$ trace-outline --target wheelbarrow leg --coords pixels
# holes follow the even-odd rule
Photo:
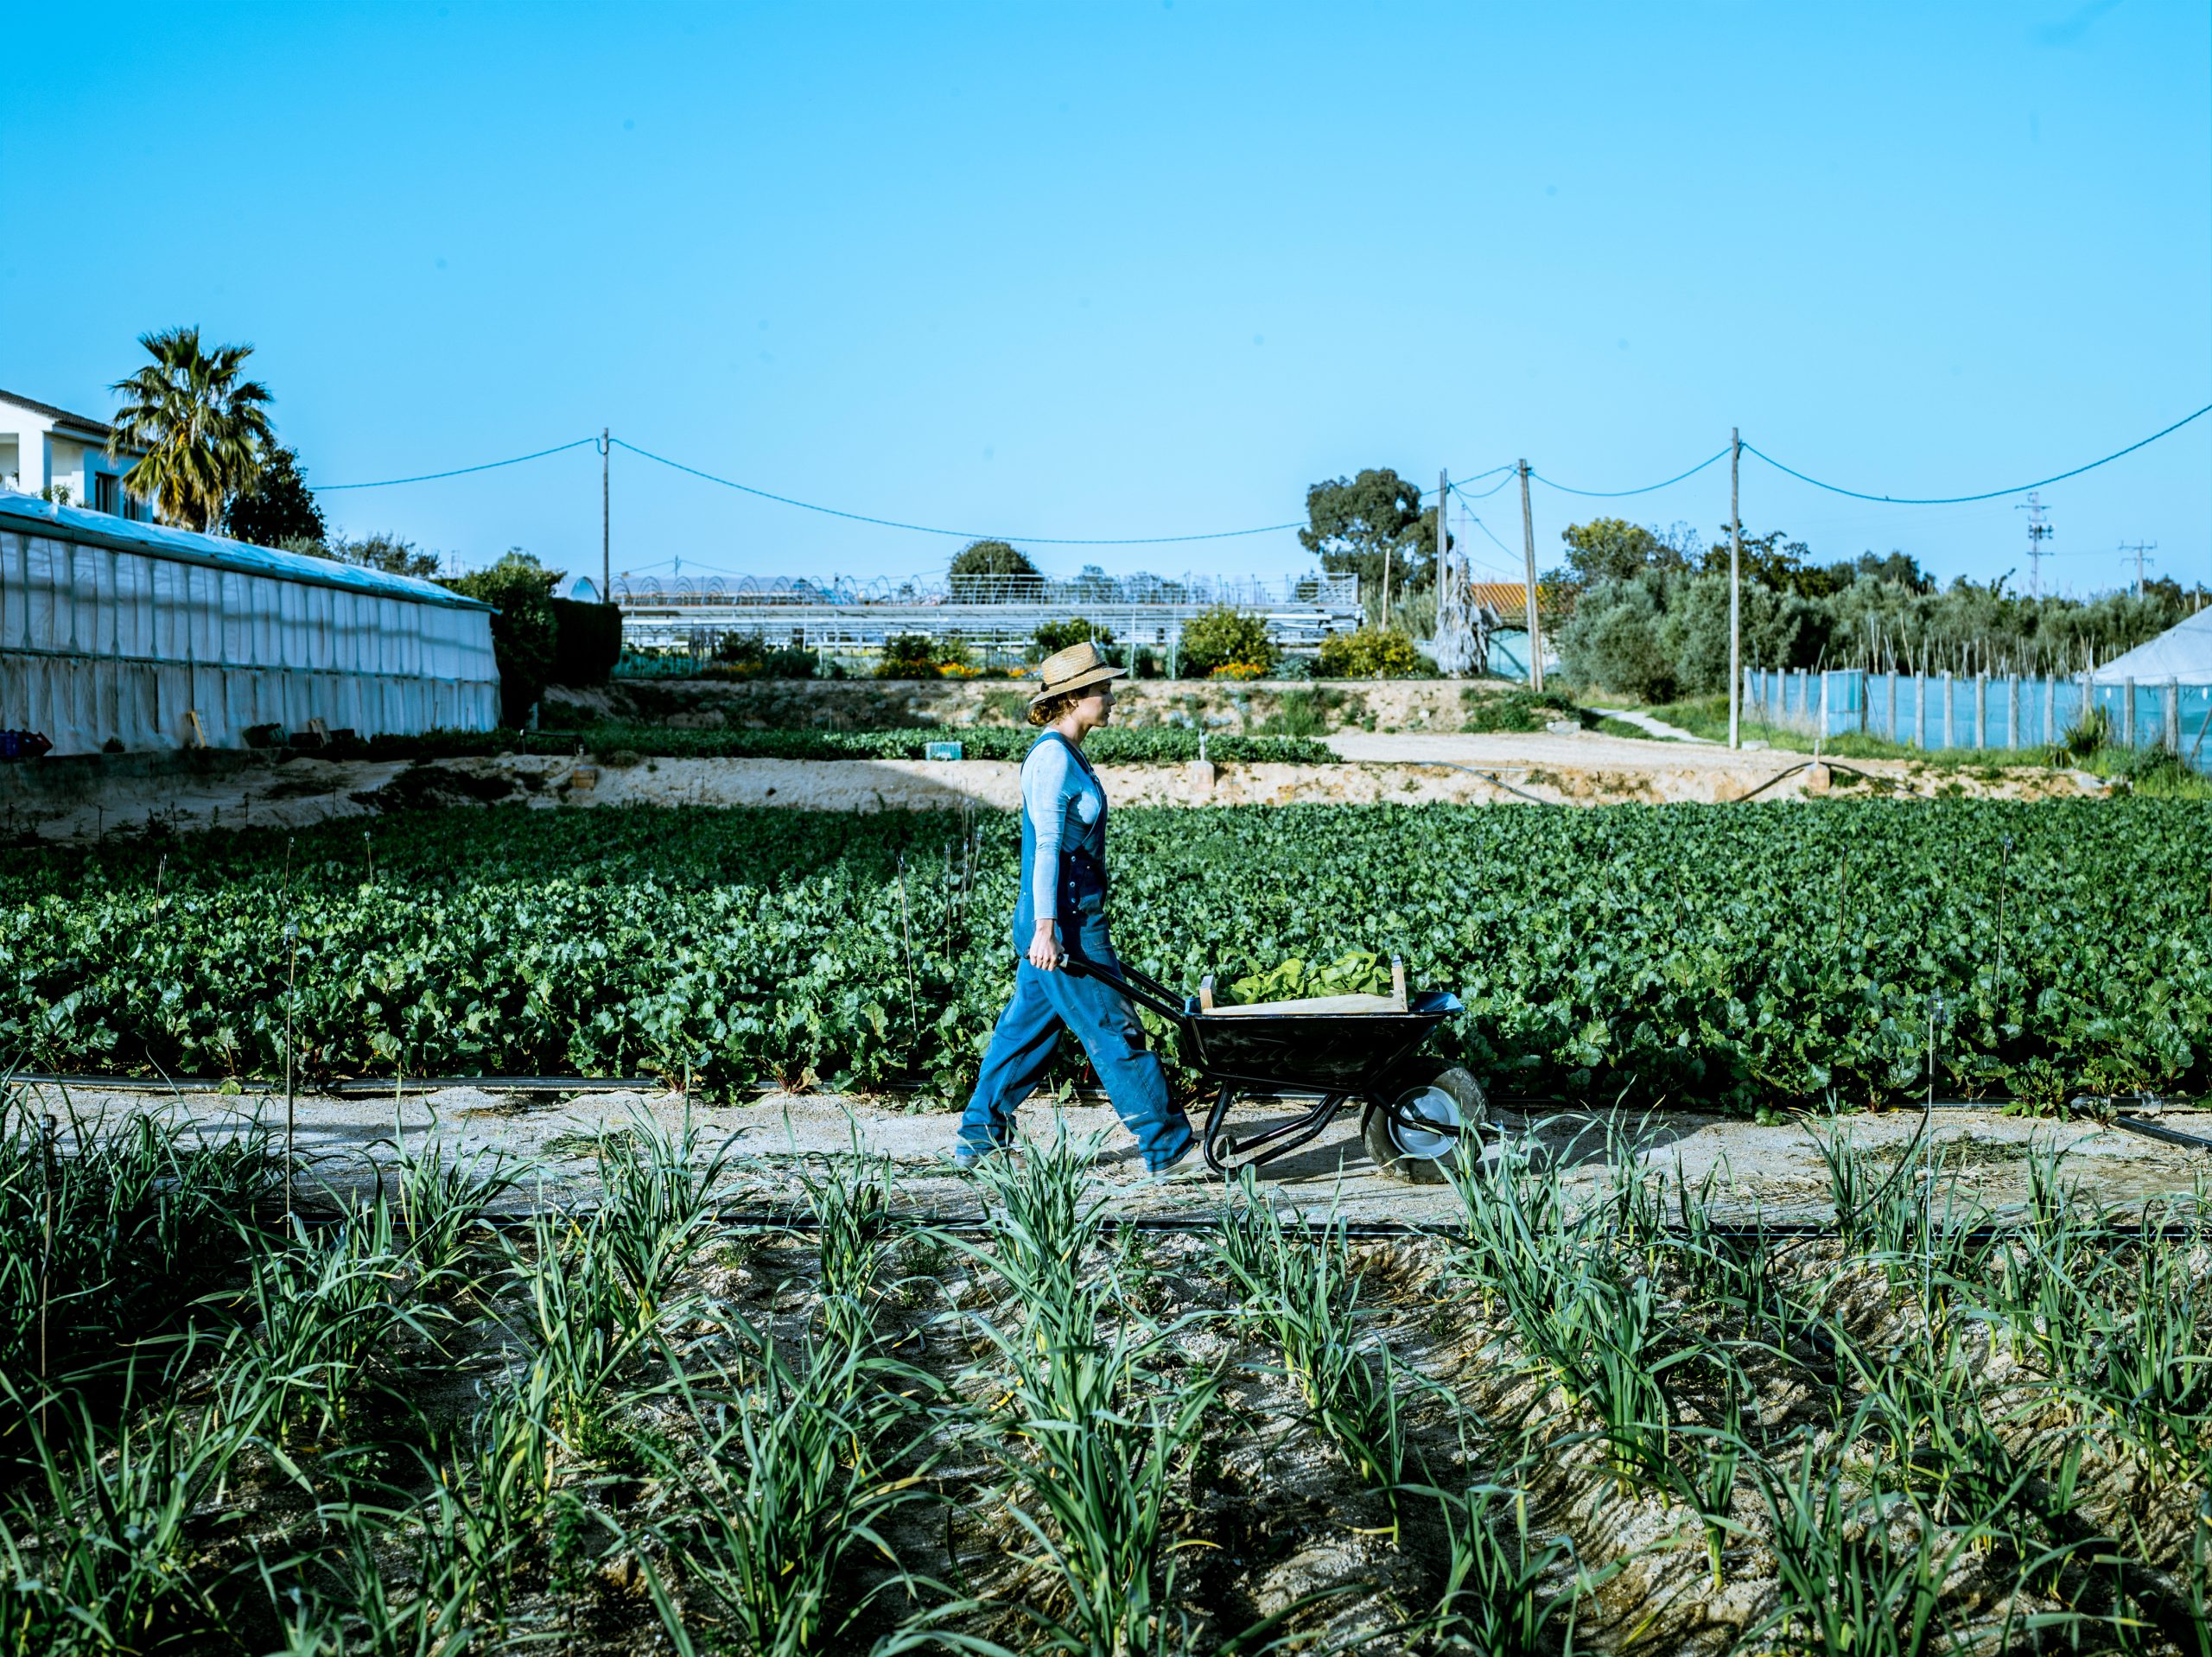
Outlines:
[[[1220,1148],[1224,1141],[1223,1129],[1227,1114],[1235,1099],[1235,1089],[1230,1083],[1224,1082],[1207,1115],[1201,1137],[1202,1151],[1208,1166],[1216,1173],[1226,1175],[1225,1155],[1234,1153],[1233,1142],[1226,1152]]]

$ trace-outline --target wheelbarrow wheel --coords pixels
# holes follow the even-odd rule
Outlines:
[[[1472,1138],[1487,1112],[1486,1099],[1478,1080],[1463,1067],[1436,1061],[1394,1077],[1388,1091],[1373,1100],[1364,1120],[1364,1143],[1377,1168],[1385,1177],[1412,1184],[1443,1184],[1464,1137]],[[1414,1122],[1434,1123],[1433,1128],[1414,1126]]]

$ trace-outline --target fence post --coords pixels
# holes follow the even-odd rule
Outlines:
[[[1893,670],[1885,676],[1886,683],[1886,717],[1885,731],[1885,740],[1894,743],[1897,740],[1897,675]]]
[[[1829,684],[1831,675],[1825,670],[1820,675],[1819,689],[1818,722],[1815,732],[1817,738],[1825,739],[1829,733]]]
[[[2179,689],[2177,677],[2170,677],[2163,691],[2161,745],[2170,752],[2179,752]]]
[[[2133,750],[2137,746],[2136,682],[2132,676],[2123,680],[2122,739],[2125,746]]]
[[[2060,682],[2055,675],[2045,675],[2041,681],[2044,714],[2044,741],[2047,746],[2056,746],[2058,737],[2056,707],[2056,693]]]
[[[1924,670],[1916,670],[1913,676],[1915,686],[1914,701],[1915,720],[1913,746],[1923,751],[1927,748],[1927,679]]]
[[[2020,733],[2022,709],[2022,676],[2016,672],[2009,677],[2008,700],[2007,747],[2016,751],[2021,747]]]
[[[1944,670],[1942,676],[1942,746],[1947,749],[1955,747],[1955,676],[1952,670]]]

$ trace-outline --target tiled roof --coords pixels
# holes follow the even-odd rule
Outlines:
[[[106,422],[79,415],[26,397],[0,390],[0,402],[11,403],[46,416],[99,435],[104,437],[111,434],[111,427]]]

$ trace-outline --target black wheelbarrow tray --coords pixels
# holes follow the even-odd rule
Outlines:
[[[1223,1175],[1263,1164],[1313,1140],[1351,1101],[1362,1103],[1362,1138],[1382,1173],[1411,1183],[1440,1183],[1462,1138],[1475,1135],[1488,1110],[1481,1087],[1465,1069],[1422,1051],[1435,1029],[1463,1004],[1448,991],[1406,993],[1402,963],[1394,961],[1393,995],[1336,997],[1234,1007],[1213,1007],[1210,977],[1198,996],[1182,995],[1125,962],[1120,974],[1069,955],[1065,969],[1100,981],[1173,1026],[1179,1058],[1216,1091],[1199,1139],[1207,1165]],[[1307,1114],[1239,1140],[1224,1131],[1229,1109],[1241,1095],[1284,1095],[1318,1096]]]

